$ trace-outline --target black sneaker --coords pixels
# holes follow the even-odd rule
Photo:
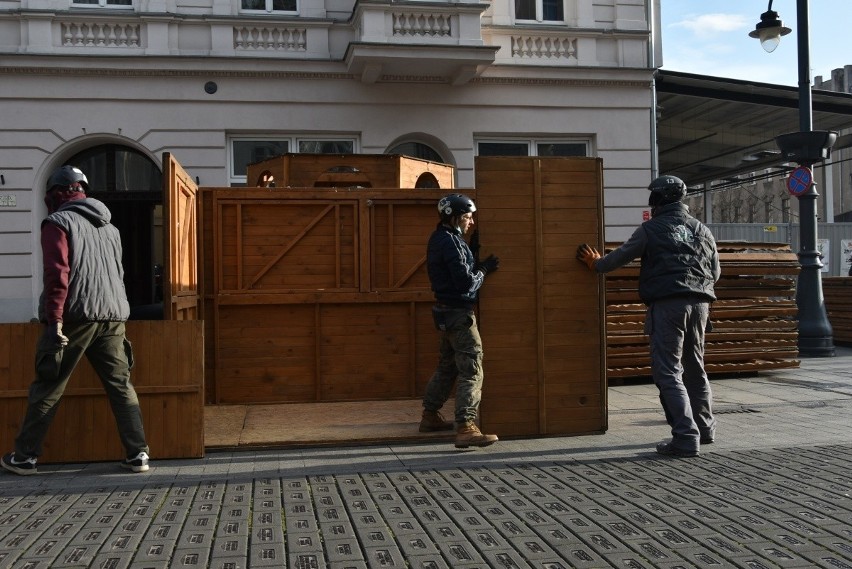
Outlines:
[[[701,436],[700,439],[700,444],[703,445],[713,444],[715,440],[715,436]]]
[[[656,447],[656,453],[666,456],[681,457],[679,458],[695,457],[699,455],[698,449],[689,450],[687,449],[681,449],[674,446],[672,442],[662,441]]]
[[[0,458],[0,465],[7,470],[16,474],[24,476],[37,474],[37,458],[28,458],[21,460],[17,458],[14,452],[12,452],[5,455]]]
[[[122,467],[136,473],[148,471],[149,469],[148,460],[149,462],[149,456],[144,451],[133,457],[125,459],[121,464]]]

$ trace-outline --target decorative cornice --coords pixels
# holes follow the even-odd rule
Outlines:
[[[296,71],[268,71],[204,69],[127,69],[81,68],[55,67],[25,67],[1,66],[0,75],[96,76],[123,77],[187,77],[210,78],[241,78],[361,81],[357,75],[340,72]],[[471,80],[470,84],[494,85],[549,86],[628,88],[649,88],[651,81],[633,80],[573,78],[504,77],[478,77]],[[379,81],[385,83],[418,83],[447,84],[446,78],[437,76],[417,75],[383,75]],[[504,68],[511,69],[511,65]]]

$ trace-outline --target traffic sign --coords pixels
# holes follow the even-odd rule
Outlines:
[[[813,181],[813,174],[809,167],[799,166],[791,172],[787,180],[787,188],[790,194],[797,196],[804,194],[810,187]]]

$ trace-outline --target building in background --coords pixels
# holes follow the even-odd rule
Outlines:
[[[95,196],[109,204],[124,241],[128,292],[134,306],[157,301],[162,260],[162,152],[171,152],[202,187],[244,185],[247,164],[286,152],[404,154],[455,165],[458,188],[473,186],[475,155],[599,156],[605,165],[606,240],[624,240],[640,220],[647,198],[645,187],[655,171],[653,72],[660,60],[658,0],[527,0],[461,1],[323,0],[0,0],[0,242],[0,322],[24,322],[34,317],[41,284],[39,226],[46,212],[42,200],[46,179],[54,168],[69,162],[85,169]]]

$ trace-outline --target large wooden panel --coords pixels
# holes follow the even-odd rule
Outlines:
[[[202,203],[207,227],[202,227],[206,302],[212,315],[206,349],[216,357],[208,358],[208,377],[216,386],[207,393],[216,403],[255,403],[333,401],[409,398],[421,395],[437,359],[437,335],[431,323],[432,298],[425,266],[426,242],[437,221],[435,205],[444,192],[433,190],[378,189],[341,192],[337,189],[298,188],[269,190],[223,189],[204,190]]]
[[[139,397],[146,434],[153,459],[203,457],[203,330],[201,321],[135,321],[127,323],[127,336],[133,346],[135,361],[131,379]],[[41,463],[120,460],[125,456],[102,384],[85,357],[72,375],[44,445],[44,454],[40,459]],[[41,324],[0,324],[0,448],[11,450],[25,412],[29,384],[32,380],[36,344],[41,331]]]
[[[485,357],[485,379],[482,407],[482,426],[501,435],[573,434],[604,431],[607,427],[602,280],[574,259],[577,244],[585,242],[602,247],[602,165],[599,159],[573,158],[479,158],[476,162],[477,203],[483,256],[495,253],[501,258],[500,270],[488,277],[480,298],[480,319]]]

